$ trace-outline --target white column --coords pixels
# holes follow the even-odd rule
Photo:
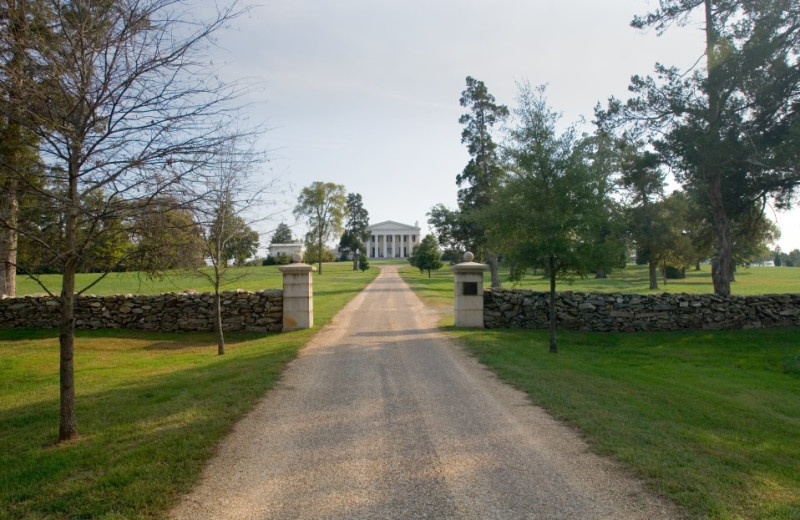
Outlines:
[[[383,234],[383,258],[386,258],[388,254],[387,237],[389,235]]]

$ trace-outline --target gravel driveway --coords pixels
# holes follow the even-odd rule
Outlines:
[[[288,368],[281,382],[234,428],[204,472],[201,482],[170,514],[174,519],[446,519],[663,519],[679,517],[671,506],[647,494],[639,483],[623,474],[615,464],[591,454],[578,435],[529,403],[523,394],[502,384],[437,330],[435,317],[399,277],[396,266],[384,266],[381,275],[336,316]]]

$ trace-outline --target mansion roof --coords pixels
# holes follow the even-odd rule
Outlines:
[[[420,227],[399,223],[394,221],[390,220],[371,225],[367,227],[367,230],[373,233],[394,232],[399,232],[399,234],[407,233],[419,233],[421,229]]]

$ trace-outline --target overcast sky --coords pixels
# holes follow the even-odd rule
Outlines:
[[[224,79],[243,78],[257,87],[248,97],[250,123],[268,126],[262,142],[272,157],[265,177],[280,176],[287,192],[276,197],[289,209],[282,218],[299,236],[306,231],[303,223],[296,223],[290,211],[301,188],[315,181],[334,182],[362,195],[372,223],[388,220],[420,225],[427,232],[426,214],[437,202],[455,208],[457,188],[454,180],[469,160],[461,135],[459,98],[467,75],[483,81],[499,103],[514,107],[518,81],[548,85],[547,95],[552,108],[563,113],[563,121],[591,120],[594,106],[612,95],[625,98],[631,74],[650,74],[656,61],[688,69],[702,54],[702,34],[698,26],[677,27],[662,36],[629,28],[630,19],[657,4],[652,0],[268,0],[220,34],[213,60]],[[785,251],[800,247],[799,212],[776,215],[783,232],[780,244]]]

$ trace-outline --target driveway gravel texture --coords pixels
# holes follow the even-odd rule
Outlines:
[[[579,434],[531,404],[524,394],[504,384],[437,330],[438,314],[425,306],[398,275],[396,265],[383,266],[381,274],[325,327],[288,367],[281,381],[224,439],[193,492],[183,497],[169,515],[174,519],[680,519],[677,508],[649,493],[615,463],[592,454]]]

